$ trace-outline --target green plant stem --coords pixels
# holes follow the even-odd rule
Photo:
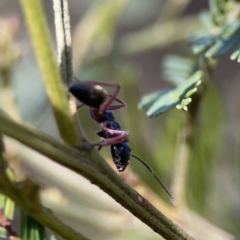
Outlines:
[[[71,36],[70,19],[68,7],[68,1],[66,0],[53,0],[53,6],[55,21],[55,27],[57,44],[58,54],[58,62],[59,62],[62,75],[64,81],[67,85],[68,86],[73,80],[72,58]]]
[[[70,18],[68,8],[68,4],[67,0],[53,0],[53,6],[55,21],[55,27],[57,43],[58,57],[58,61],[60,66],[61,74],[66,86],[69,86],[73,80],[74,76],[73,77],[72,56],[71,37]],[[71,94],[68,94],[68,99],[70,111],[78,128],[78,131],[82,139],[86,139],[85,138],[83,131],[78,120],[76,100]]]
[[[190,159],[190,147],[188,143],[187,142],[187,138],[189,134],[188,131],[189,130],[187,126],[184,126],[180,132],[178,137],[178,141],[176,150],[175,165],[173,174],[172,193],[175,197],[177,200],[179,209],[186,206],[186,201],[185,197],[186,191],[185,193],[187,183],[186,179],[188,167]]]
[[[61,136],[64,141],[70,145],[75,146],[81,146],[81,140],[79,136],[78,130],[70,113],[63,85],[61,79],[58,67],[56,61],[54,57],[54,52],[50,40],[50,35],[47,28],[47,25],[40,0],[21,0],[21,5],[30,34],[35,51],[37,60],[41,70],[45,84],[48,96],[52,106],[55,117]]]
[[[83,149],[80,152],[79,150],[66,145],[61,144],[60,142],[36,130],[25,127],[18,124],[7,118],[4,114],[0,113],[0,131],[5,134],[38,151],[60,164],[69,168],[82,175],[98,186],[111,196],[124,207],[155,231],[167,239],[186,239],[188,240],[193,239],[185,232],[160,212],[121,179],[102,158],[94,148],[90,153]],[[25,204],[18,200],[20,207]]]

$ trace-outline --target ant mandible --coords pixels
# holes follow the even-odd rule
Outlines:
[[[173,197],[157,176],[150,166],[146,164],[143,160],[136,156],[130,153],[131,149],[127,143],[128,141],[128,132],[122,130],[120,125],[117,121],[116,123],[113,113],[109,111],[126,107],[125,103],[118,99],[117,96],[120,90],[120,85],[116,83],[109,83],[94,81],[79,81],[75,81],[70,85],[69,90],[82,104],[76,108],[80,108],[86,105],[90,107],[90,115],[95,121],[101,125],[102,129],[96,133],[102,138],[102,142],[92,145],[99,146],[98,151],[103,147],[101,146],[111,146],[111,154],[118,171],[121,172],[125,170],[129,163],[131,156],[138,160],[150,171],[161,186],[170,198],[174,205],[177,205]],[[114,92],[111,96],[103,87],[99,85],[116,88]],[[111,105],[113,101],[118,102],[118,105]]]

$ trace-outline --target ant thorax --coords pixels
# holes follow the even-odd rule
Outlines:
[[[109,121],[110,122],[114,121],[114,117],[112,113],[108,111],[99,111],[98,109],[92,108],[90,110],[90,114],[91,116],[96,122],[101,123]]]

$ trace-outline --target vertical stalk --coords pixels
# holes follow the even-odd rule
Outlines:
[[[189,130],[187,125],[182,128],[182,129],[179,134],[178,139],[176,150],[175,159],[175,164],[173,174],[172,191],[172,193],[176,199],[178,204],[178,208],[180,209],[185,206],[186,202],[185,196],[186,192],[186,184],[187,186],[186,180],[188,167],[190,159],[190,147],[188,143],[187,144],[187,139],[189,135]]]
[[[42,73],[46,88],[49,99],[52,106],[55,117],[61,136],[64,141],[70,145],[75,146],[80,146],[81,143],[76,126],[72,117],[69,110],[67,101],[58,66],[54,56],[54,52],[50,40],[50,35],[48,31],[46,20],[44,15],[42,6],[40,0],[21,0],[21,4],[25,17],[26,22],[28,26],[30,34],[35,51],[36,57]]]
[[[72,55],[71,38],[70,16],[69,15],[68,4],[67,0],[53,0],[53,5],[55,21],[55,27],[57,44],[58,54],[58,61],[60,65],[60,67],[61,73],[64,81],[68,86],[73,80]]]
[[[72,59],[71,34],[70,19],[68,7],[68,0],[53,0],[53,6],[55,22],[55,27],[57,43],[58,58],[58,62],[60,66],[60,69],[63,80],[67,87],[70,85],[73,80],[74,75],[73,72]],[[83,131],[78,120],[76,100],[69,93],[68,95],[69,107],[77,127],[78,127],[78,132],[82,138],[79,140],[85,139]],[[81,144],[82,146],[82,141]]]

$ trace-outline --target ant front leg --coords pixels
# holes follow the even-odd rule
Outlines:
[[[115,101],[121,104],[118,105],[108,106],[106,110],[111,110],[109,111],[119,109],[127,106],[126,105],[123,101],[122,101],[117,98],[114,98]],[[108,94],[107,94],[111,99],[112,95]]]
[[[112,87],[116,89],[115,90],[113,94],[112,95],[108,94],[106,94],[110,97],[109,98],[104,104],[102,104],[99,110],[102,111],[109,110],[113,110],[121,108],[126,106],[122,101],[116,98],[116,97],[118,94],[120,90],[120,85],[116,83],[111,83],[99,82],[98,84],[102,86]],[[121,104],[116,106],[111,106],[110,107],[111,103],[115,100]]]
[[[127,106],[126,105],[124,102],[117,98],[114,98],[115,101],[121,104],[118,105],[108,106],[109,107],[105,110],[111,110],[109,111],[119,109]],[[78,104],[77,109],[82,108],[85,104],[83,103],[79,105]],[[107,95],[107,96],[112,97],[112,95],[108,94]]]

